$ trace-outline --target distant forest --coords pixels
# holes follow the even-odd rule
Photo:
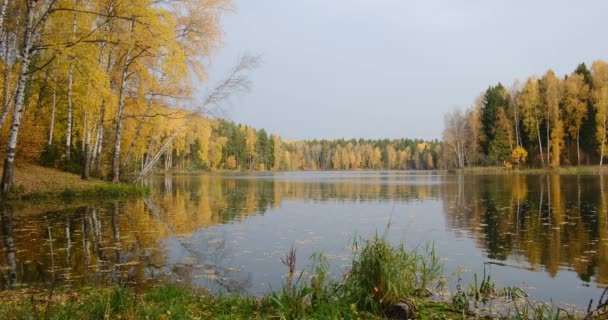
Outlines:
[[[405,169],[433,169],[442,167],[441,158],[441,143],[437,141],[428,141],[408,139],[380,140],[353,139],[297,141],[293,142],[285,141],[276,135],[270,135],[263,129],[257,130],[250,127],[222,120],[208,120],[209,130],[201,135],[202,130],[193,130],[190,140],[183,143],[189,148],[175,148],[167,156],[174,159],[166,163],[166,169],[174,168],[183,169],[193,168],[208,169],[237,169],[282,171],[287,170],[310,170]]]
[[[608,86],[608,64],[603,61],[595,61],[590,70],[583,62],[570,74],[560,78],[550,69],[540,78],[531,75],[523,85],[517,81],[509,88],[499,84],[490,87],[476,99],[473,105],[466,110],[455,110],[445,115],[445,127],[443,135],[444,157],[447,166],[460,168],[472,166],[500,165],[504,166],[557,167],[564,165],[578,165],[603,164],[604,158],[608,153],[607,140]]]

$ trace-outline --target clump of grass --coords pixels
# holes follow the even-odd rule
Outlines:
[[[281,318],[288,319],[313,318],[356,318],[364,314],[382,315],[399,304],[411,309],[415,299],[423,299],[429,295],[428,287],[443,275],[443,266],[436,255],[433,244],[424,246],[422,251],[407,251],[403,245],[392,246],[386,238],[386,232],[382,236],[377,233],[367,240],[357,236],[353,241],[354,253],[351,269],[341,281],[331,277],[329,262],[323,254],[317,253],[311,256],[307,270],[300,272],[298,277],[294,279],[295,267],[295,249],[291,249],[282,260],[288,271],[286,283],[280,290],[271,294],[271,298]],[[305,278],[305,274],[311,275]]]
[[[343,283],[332,278],[330,274],[330,265],[325,255],[318,253],[313,254],[309,260],[309,266],[294,279],[296,259],[294,247],[281,261],[288,267],[287,280],[281,289],[270,294],[269,297],[280,319],[301,319],[305,318],[322,319],[345,318],[356,318],[359,313],[355,305],[350,302],[345,295]],[[369,315],[365,318],[374,318]]]
[[[443,267],[435,253],[434,246],[426,246],[422,252],[414,251],[407,251],[402,244],[394,248],[386,239],[386,233],[381,236],[376,233],[372,238],[364,240],[360,238],[354,240],[355,255],[350,273],[345,283],[345,293],[349,300],[356,304],[359,309],[375,313],[381,312],[387,307],[406,299],[423,297],[428,295],[428,286],[433,282],[438,280],[443,274]]]
[[[469,291],[469,296],[473,296],[475,303],[480,302],[486,303],[488,301],[496,297],[498,294],[495,283],[491,281],[491,276],[486,273],[486,269],[484,264],[484,269],[482,278],[480,283],[478,283],[478,278],[476,272],[474,275],[474,283],[470,286]]]

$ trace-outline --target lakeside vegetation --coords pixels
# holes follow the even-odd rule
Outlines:
[[[488,319],[492,318],[521,319],[601,319],[608,314],[608,303],[603,296],[585,312],[565,309],[558,306],[528,300],[525,292],[518,288],[499,288],[485,272],[479,279],[476,274],[474,284],[464,288],[459,284],[454,292],[446,293],[445,284],[447,280],[443,273],[442,265],[432,246],[419,251],[407,251],[401,246],[393,246],[386,241],[386,233],[382,236],[377,234],[368,239],[355,239],[353,246],[355,251],[350,269],[340,280],[332,276],[327,259],[321,254],[312,254],[305,270],[296,270],[296,250],[292,248],[281,260],[288,270],[282,287],[261,297],[253,297],[231,294],[213,296],[206,291],[166,284],[143,287],[133,284],[99,288],[93,287],[79,288],[50,286],[46,289],[24,288],[0,293],[0,315],[4,319],[115,319],[203,319],[207,318],[220,319],[401,319]]]

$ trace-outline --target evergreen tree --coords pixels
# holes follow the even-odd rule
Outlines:
[[[482,130],[486,138],[482,144],[482,149],[485,154],[489,154],[490,145],[495,138],[496,132],[496,124],[500,108],[507,108],[509,104],[509,100],[508,93],[501,83],[493,87],[491,86],[486,90],[481,110]]]

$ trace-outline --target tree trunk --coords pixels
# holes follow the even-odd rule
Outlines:
[[[11,78],[11,68],[12,66],[9,55],[10,55],[9,33],[7,31],[5,40],[4,65],[4,76],[2,109],[2,113],[0,116],[0,128],[4,127],[8,113],[10,109],[10,103],[12,98],[10,94]]]
[[[96,154],[97,152],[95,171],[98,176],[101,172],[102,166],[102,160],[103,162],[102,155],[103,140],[104,130],[103,125],[99,126],[99,131],[97,139],[98,143],[97,142],[97,147]]]
[[[84,181],[89,179],[90,171],[90,165],[91,155],[90,144],[91,134],[89,130],[87,130],[86,134],[83,161],[83,169],[81,177]]]
[[[541,159],[543,167],[546,167],[545,164],[543,152],[542,141],[540,133],[539,125],[537,123],[536,130],[537,128],[537,133],[539,145],[541,155]]]
[[[578,128],[577,131],[577,165],[580,166],[580,128]]]
[[[519,123],[517,105],[518,104],[514,103],[514,109],[513,107],[514,113],[515,132],[516,134],[516,146],[521,146],[521,141],[519,130]]]
[[[72,101],[73,93],[73,62],[70,62],[69,67],[68,76],[67,99],[67,123],[66,146],[66,157],[68,161],[71,159],[71,151],[72,129],[73,105],[73,99]],[[75,35],[77,26],[77,15],[75,12],[73,16],[72,33],[72,41]],[[74,7],[76,7],[76,1],[74,1]]]
[[[2,190],[5,194],[10,191],[13,184],[14,164],[18,137],[25,96],[25,90],[27,79],[29,66],[31,61],[31,49],[34,38],[33,22],[34,18],[33,0],[30,0],[28,4],[26,26],[24,32],[24,46],[21,53],[21,64],[16,87],[16,92],[12,124],[10,130],[5,153],[4,160],[2,180]]]
[[[52,104],[51,117],[50,124],[48,142],[47,144],[50,145],[52,144],[54,129],[55,120],[56,102],[56,89],[54,88],[53,87]]]
[[[113,158],[112,165],[112,179],[113,183],[118,183],[120,175],[120,159],[121,143],[122,135],[123,115],[125,106],[124,97],[124,82],[126,81],[127,67],[125,66],[122,77],[121,86],[119,90],[119,102],[117,120],[115,134],[115,138]]]
[[[70,64],[68,74],[67,100],[67,120],[66,139],[65,143],[66,151],[65,149],[66,159],[69,161],[71,158],[71,148],[72,126],[72,114],[73,106],[72,102],[73,82],[73,66],[71,62]]]
[[[97,131],[95,141],[93,153],[91,162],[95,164],[94,169],[95,172],[98,176],[101,172],[102,156],[101,150],[102,151],[103,136],[104,130],[105,108],[105,99],[103,99],[101,105],[101,110],[100,115],[98,121]]]
[[[550,137],[549,133],[550,129],[550,122],[547,118],[546,138],[547,143],[546,148],[547,146],[547,165],[551,166],[550,155]]]
[[[2,5],[0,8],[0,35],[4,32],[3,28],[4,18],[6,14],[6,10],[8,5],[8,0],[4,0],[2,1]],[[0,41],[2,41],[1,39]]]
[[[83,135],[89,134],[88,133],[88,112],[86,111],[84,111],[83,124]],[[87,140],[86,142],[86,138],[83,138],[81,142],[81,152],[84,154],[86,146]]]
[[[122,72],[118,98],[119,100],[115,139],[113,158],[112,165],[112,179],[113,183],[118,183],[120,176],[120,158],[121,144],[123,120],[123,115],[125,107],[125,97],[124,99],[128,69],[130,62],[131,47],[129,46],[126,53],[125,58],[124,64]],[[133,32],[135,20],[132,20],[131,29],[131,38]]]

